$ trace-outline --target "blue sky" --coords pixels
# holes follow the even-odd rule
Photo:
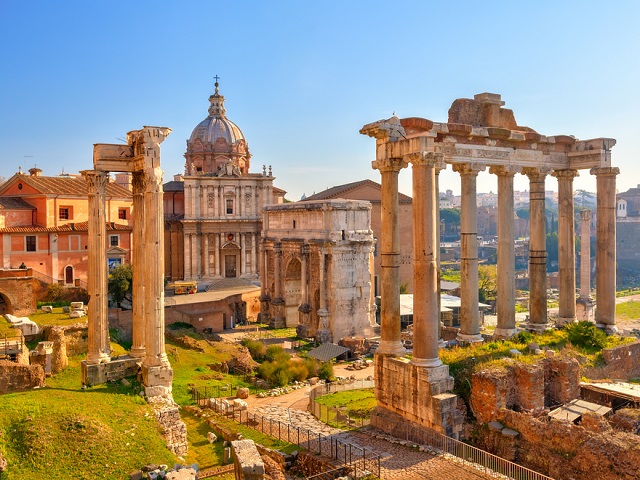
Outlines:
[[[617,188],[623,191],[640,183],[638,128],[640,64],[640,2],[548,1],[531,2],[337,1],[314,2],[274,1],[63,1],[0,0],[0,176],[8,177],[35,164],[47,175],[91,169],[93,143],[120,143],[126,132],[147,125],[169,126],[174,131],[162,145],[162,162],[166,180],[183,171],[186,142],[193,128],[206,116],[215,74],[219,75],[228,115],[243,131],[253,154],[251,171],[260,172],[263,164],[272,165],[277,184],[294,200],[331,186],[367,178],[379,181],[379,174],[370,167],[374,154],[374,141],[357,133],[362,125],[397,113],[399,117],[418,116],[445,122],[451,101],[486,91],[500,94],[519,122],[547,135],[568,134],[581,138],[614,137],[619,142],[613,150],[613,163],[621,169]],[[449,170],[441,174],[441,188],[459,192],[459,177]],[[479,177],[478,191],[496,191],[496,180],[486,172]],[[574,186],[595,191],[595,180],[584,170]],[[411,194],[410,170],[400,175],[400,191]],[[516,189],[527,189],[526,177],[516,176]],[[556,180],[548,177],[547,189],[556,189]]]

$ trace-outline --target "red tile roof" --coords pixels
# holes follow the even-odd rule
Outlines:
[[[342,196],[348,192],[355,190],[363,186],[370,186],[381,191],[381,185],[378,183],[368,179],[341,185],[335,186],[305,198],[304,201],[313,200],[318,200],[342,198]],[[412,198],[399,192],[399,203],[412,203]]]
[[[47,232],[51,233],[58,232],[70,232],[74,231],[79,232],[88,232],[88,222],[70,223],[56,227],[45,227],[37,225],[19,226],[0,228],[0,233],[28,233]],[[133,227],[113,222],[107,222],[106,227],[107,231],[131,231]]]
[[[18,174],[13,177],[25,183],[43,194],[53,194],[87,196],[87,184],[84,177],[59,177],[37,176]],[[109,197],[126,198],[131,198],[132,194],[129,190],[113,182],[109,182],[106,187],[106,194]]]

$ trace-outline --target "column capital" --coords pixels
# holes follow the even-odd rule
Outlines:
[[[509,176],[513,177],[517,173],[521,173],[521,167],[512,165],[502,165],[498,166],[491,166],[488,173],[500,176]]]
[[[565,169],[561,170],[554,170],[550,175],[559,179],[563,178],[564,179],[572,179],[579,176],[579,172],[577,170],[571,169]]]
[[[590,174],[592,175],[601,176],[617,176],[620,172],[619,168],[617,167],[595,167],[590,170]]]
[[[404,156],[403,159],[414,166],[422,166],[420,165],[434,166],[435,167],[439,160],[442,160],[443,154],[437,154],[434,152],[416,152]]]
[[[441,157],[436,160],[435,165],[435,174],[438,175],[441,171],[446,169],[447,168],[447,164],[446,163],[442,157]]]
[[[144,170],[145,184],[145,193],[156,193],[163,194],[163,176],[164,172],[158,167],[154,167],[152,168],[148,168]]]
[[[145,173],[141,171],[137,171],[132,173],[132,190],[134,195],[138,194],[142,194],[146,190],[147,184],[147,177]]]
[[[406,168],[409,164],[405,158],[385,158],[383,159],[378,159],[372,162],[372,169],[378,170],[382,173],[395,172],[399,172],[402,168]]]
[[[108,173],[103,171],[89,170],[85,170],[80,172],[86,180],[89,194],[105,194],[106,186],[108,182]]]
[[[592,211],[589,209],[582,209],[584,210],[580,210],[580,216],[582,221],[590,221],[592,217]]]
[[[531,180],[544,178],[549,174],[550,170],[549,168],[541,167],[523,167],[521,173],[527,176]]]
[[[467,175],[477,176],[479,172],[484,171],[486,167],[485,165],[473,162],[466,162],[464,163],[456,163],[452,164],[453,171],[458,173],[462,176]]]

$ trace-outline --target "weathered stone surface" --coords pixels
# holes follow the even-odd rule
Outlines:
[[[249,389],[245,387],[241,388],[239,388],[236,393],[236,396],[241,399],[245,399],[249,397]]]
[[[252,440],[237,440],[231,442],[234,459],[234,467],[237,478],[247,480],[261,480],[264,478],[265,470],[264,462]]]
[[[21,391],[37,387],[45,387],[45,376],[44,371],[41,365],[20,365],[7,360],[0,360],[0,394]]]
[[[581,375],[579,362],[574,358],[559,356],[546,358],[543,362],[545,373],[545,405],[549,406],[566,403],[580,396],[580,375]]]
[[[490,421],[492,422],[488,422],[488,426],[490,430],[499,432],[503,430],[504,428],[504,424],[503,426],[500,422],[494,421]]]
[[[517,438],[515,437],[519,436],[519,433],[514,430],[508,428],[504,428],[501,432],[504,436],[512,438]]]
[[[135,376],[139,371],[138,359],[127,357],[116,358],[107,363],[95,364],[88,364],[84,359],[81,363],[82,381],[84,385],[93,386],[105,383],[109,381],[115,381]]]
[[[208,443],[213,443],[217,441],[217,436],[212,432],[208,432],[207,435],[207,440],[210,442]]]
[[[187,437],[187,431],[185,423],[181,420],[179,412],[179,407],[171,402],[164,401],[160,402],[152,403],[156,420],[162,429],[166,442],[167,448],[178,456],[186,454],[188,448]]]
[[[591,379],[627,379],[640,377],[640,346],[640,340],[636,342],[612,348],[604,349],[602,355],[605,365],[601,367],[586,369],[582,374]]]

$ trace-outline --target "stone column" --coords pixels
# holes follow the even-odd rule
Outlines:
[[[381,330],[381,341],[376,353],[384,355],[392,355],[403,356],[406,352],[401,340],[399,277],[400,253],[398,186],[398,172],[407,165],[405,160],[398,158],[377,159],[372,164],[373,168],[379,170],[381,174],[381,236],[378,240],[380,245],[381,283],[381,309],[380,314]]]
[[[106,236],[105,200],[106,200],[105,190],[108,180],[108,173],[90,170],[81,172],[85,178],[88,188],[88,209],[89,213],[88,232],[88,292],[90,299],[88,306],[88,351],[86,359],[86,364],[93,364],[106,363],[110,361],[110,351],[108,325],[108,311],[107,307],[108,297],[107,285]]]
[[[438,355],[439,324],[437,270],[437,228],[435,171],[433,155],[429,156],[419,154],[409,156],[412,167],[413,219],[413,283],[414,287],[413,302],[413,354],[412,363],[417,366],[434,367],[442,365]]]
[[[241,277],[245,275],[246,271],[246,233],[239,233],[240,253],[239,265],[240,273]]]
[[[437,273],[437,300],[438,322],[438,338],[439,348],[443,348],[445,345],[442,335],[442,329],[443,323],[441,313],[441,231],[441,224],[439,196],[439,175],[440,171],[446,169],[446,163],[442,160],[437,160],[435,166],[435,180],[436,202],[436,243]]]
[[[271,301],[272,314],[270,320],[270,326],[273,328],[282,328],[286,325],[286,321],[284,313],[285,303],[284,299],[282,297],[282,274],[281,270],[282,266],[282,258],[283,254],[281,244],[280,242],[274,244],[274,297]]]
[[[203,243],[203,272],[204,276],[208,278],[210,275],[209,247],[209,233],[202,233]]]
[[[580,264],[580,293],[579,297],[576,301],[576,316],[578,321],[593,321],[593,300],[590,294],[591,278],[590,227],[591,229],[592,210],[585,209],[580,211],[581,227],[581,241]]]
[[[524,168],[523,173],[528,176],[530,183],[530,231],[529,254],[529,281],[530,299],[529,304],[530,316],[526,328],[532,331],[543,331],[549,328],[547,321],[547,291],[546,254],[545,203],[545,183],[546,171],[538,168]]]
[[[596,175],[597,181],[596,245],[596,325],[610,333],[618,332],[615,323],[616,266],[616,177],[619,173],[619,169],[615,167],[600,167],[591,169],[590,174]]]
[[[248,236],[250,240],[251,248],[251,257],[250,255],[251,263],[251,268],[250,272],[252,275],[256,275],[258,271],[257,269],[256,256],[256,234],[252,233],[248,234]]]
[[[299,313],[299,324],[296,328],[298,336],[302,338],[306,338],[315,334],[311,325],[311,318],[310,314],[311,310],[311,306],[309,303],[308,287],[309,253],[310,248],[308,243],[301,246],[301,303],[298,309]]]
[[[133,253],[132,276],[137,280],[132,282],[132,339],[131,356],[141,359],[145,357],[145,306],[144,285],[146,284],[145,275],[147,260],[144,242],[145,234],[144,193],[146,189],[146,178],[142,172],[134,172],[132,177],[133,197]]]
[[[515,253],[514,230],[514,175],[518,172],[516,168],[505,166],[495,166],[490,168],[490,173],[497,175],[498,179],[498,244],[497,255],[498,259],[497,272],[497,297],[496,301],[497,317],[497,326],[494,334],[495,338],[508,338],[517,333],[515,313]]]
[[[329,322],[329,312],[327,308],[326,295],[326,256],[323,248],[319,252],[319,311],[318,309],[319,325],[315,336],[315,340],[320,343],[326,343],[331,342],[332,338]]]
[[[558,254],[559,276],[559,305],[558,326],[576,322],[576,299],[575,292],[576,288],[575,273],[575,234],[574,211],[573,180],[579,173],[575,170],[556,170],[552,175],[558,179]]]
[[[163,277],[164,269],[164,256],[160,254],[146,263],[145,288],[144,294],[145,302],[146,346],[146,354],[142,367],[143,382],[147,396],[163,396],[170,394],[173,375],[165,350],[164,291]],[[146,179],[146,188],[144,197],[145,209],[145,252],[164,252],[163,190],[162,185],[163,173],[159,166],[156,167],[147,167],[144,172]]]
[[[460,173],[461,179],[461,286],[460,331],[457,336],[458,341],[467,343],[472,342],[482,342],[484,338],[480,335],[479,324],[478,265],[477,216],[477,204],[476,181],[478,173],[485,167],[469,163],[453,165],[453,170]]]
[[[260,258],[262,264],[260,268],[260,284],[261,288],[260,303],[261,304],[259,318],[260,323],[269,323],[270,297],[268,293],[268,251],[265,239],[261,239],[260,246]]]

